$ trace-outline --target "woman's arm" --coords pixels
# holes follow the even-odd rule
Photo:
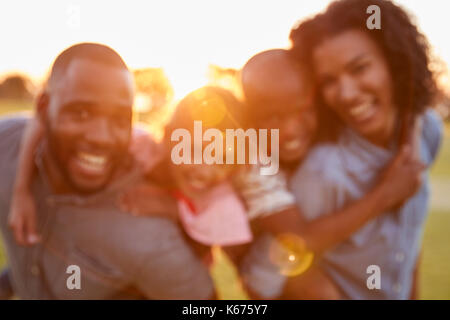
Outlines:
[[[37,118],[32,118],[27,125],[21,143],[19,154],[18,164],[9,216],[9,225],[13,232],[16,241],[21,245],[33,245],[39,241],[39,236],[36,229],[36,213],[34,199],[31,192],[31,185],[35,170],[34,159],[35,152],[42,138],[43,132],[43,126]]]

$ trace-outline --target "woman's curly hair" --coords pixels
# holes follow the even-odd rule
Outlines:
[[[311,60],[312,50],[325,39],[336,35],[350,29],[357,29],[363,31],[373,39],[383,53],[389,68],[393,83],[394,102],[403,114],[408,111],[414,114],[420,113],[433,103],[437,90],[434,72],[430,69],[430,47],[426,38],[418,29],[406,11],[389,0],[339,0],[331,3],[324,12],[302,22],[291,30],[290,37],[292,44],[291,52],[295,58],[307,65],[312,65]],[[366,25],[366,21],[369,16],[366,12],[367,8],[372,5],[376,5],[380,8],[381,22],[381,29],[369,30]]]

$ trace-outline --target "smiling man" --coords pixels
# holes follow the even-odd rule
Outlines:
[[[130,137],[133,96],[133,83],[132,76],[125,66],[113,60],[114,56],[109,60],[103,58],[98,60],[74,57],[74,54],[66,56],[62,54],[60,59],[56,59],[48,85],[47,91],[41,95],[38,101],[38,111],[46,132],[46,145],[44,153],[44,163],[54,183],[60,191],[76,191],[82,193],[87,193],[99,190],[107,184],[127,153]]]
[[[37,171],[32,184],[32,192],[36,201],[37,229],[42,238],[39,244],[32,247],[22,247],[16,243],[7,222],[21,142],[28,120],[24,118],[9,118],[0,121],[0,223],[10,268],[10,277],[14,291],[21,299],[102,299],[147,297],[153,299],[204,299],[212,296],[213,288],[206,267],[198,260],[184,241],[181,231],[171,221],[160,218],[137,218],[118,209],[115,204],[118,196],[126,186],[140,179],[140,173],[129,160],[128,151],[131,129],[132,104],[134,93],[132,75],[119,55],[108,47],[98,44],[85,43],[72,46],[60,54],[55,61],[45,90],[37,99],[37,114],[44,131],[35,158]],[[80,268],[80,290],[67,286],[68,267],[74,265]]]

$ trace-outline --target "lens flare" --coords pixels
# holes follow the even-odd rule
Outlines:
[[[313,252],[307,249],[305,242],[301,237],[293,234],[280,234],[272,242],[269,251],[270,260],[278,267],[280,273],[286,276],[292,277],[297,276],[305,272],[312,264],[314,256]]]
[[[201,88],[193,92],[193,96],[199,103],[190,110],[192,119],[201,119],[203,127],[214,127],[218,125],[223,120],[227,113],[227,108],[223,100],[220,96],[210,93],[207,97],[206,94],[205,89]]]

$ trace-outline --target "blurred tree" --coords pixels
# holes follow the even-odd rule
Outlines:
[[[154,136],[157,140],[162,137],[164,125],[168,120],[170,116],[170,105],[174,96],[172,87],[162,68],[146,68],[134,70],[134,75],[136,87],[136,94],[134,103],[135,119],[145,125],[145,126]]]
[[[240,71],[236,69],[230,68],[225,68],[215,65],[209,64],[208,75],[209,84],[215,86],[221,87],[230,91],[239,99],[242,99],[243,95],[241,88],[240,81]]]
[[[32,99],[34,90],[33,85],[30,79],[23,75],[15,74],[13,75],[6,76],[4,80],[0,84],[0,99],[28,100]]]
[[[135,107],[137,112],[145,113],[163,107],[173,99],[173,90],[171,85],[162,68],[146,68],[144,69],[138,69],[134,71],[135,83],[136,83],[137,99]]]
[[[436,104],[435,108],[445,121],[450,121],[450,91],[448,87],[442,85],[438,87],[438,90],[436,100]]]

